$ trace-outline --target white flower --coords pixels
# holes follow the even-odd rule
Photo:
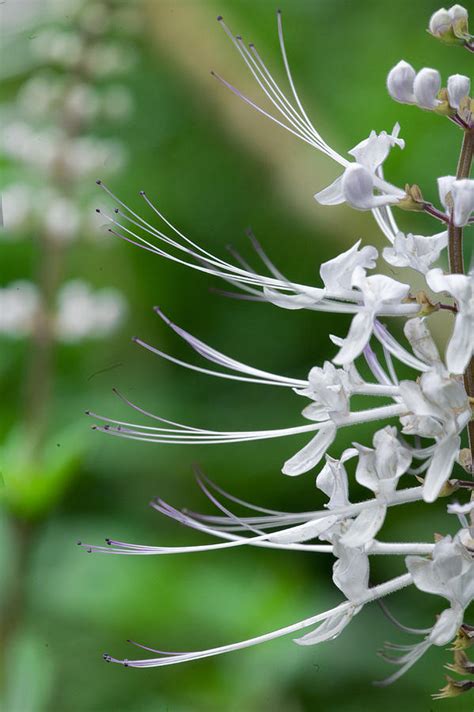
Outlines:
[[[416,103],[423,108],[434,109],[441,103],[437,98],[439,92],[441,87],[441,78],[439,73],[437,70],[429,68],[424,68],[417,73],[414,82],[413,89]]]
[[[437,97],[441,87],[441,77],[437,70],[429,68],[423,68],[417,74],[411,65],[402,60],[391,69],[387,77],[387,88],[391,97],[400,103],[415,104],[422,108],[429,109],[436,109],[441,102]]]
[[[392,426],[387,426],[375,433],[373,440],[374,449],[368,448],[358,445],[356,446],[359,453],[359,460],[356,471],[356,479],[358,483],[371,490],[382,500],[388,501],[397,487],[399,478],[407,471],[412,459],[410,452],[398,439],[397,429]]]
[[[361,267],[365,269],[373,269],[376,265],[376,261],[378,256],[378,252],[375,247],[369,246],[365,246],[359,249],[362,240],[358,240],[351,248],[332,259],[322,264],[320,268],[320,275],[322,279],[326,290],[333,296],[346,296],[348,291],[352,290],[352,279],[354,271],[357,267]]]
[[[352,284],[362,292],[363,304],[353,319],[348,333],[339,352],[333,360],[337,364],[341,365],[350,363],[360,354],[368,342],[372,333],[375,317],[388,305],[400,304],[408,295],[410,286],[383,275],[375,275],[367,276],[364,268],[358,267],[354,270]]]
[[[474,598],[474,564],[471,535],[468,530],[461,530],[454,538],[447,536],[436,543],[431,559],[415,556],[407,556],[406,565],[413,578],[415,586],[422,591],[446,598],[450,603],[450,608],[445,610],[438,619],[429,637],[431,643],[441,646],[445,645],[453,639],[463,621],[464,611]],[[465,547],[466,540],[471,542],[471,549]]]
[[[303,410],[303,416],[311,420],[326,420],[331,413],[349,414],[350,386],[350,376],[347,371],[336,367],[326,360],[322,368],[313,366],[308,377],[309,387],[295,391],[300,395],[311,398],[314,402]]]
[[[468,11],[462,6],[457,4],[452,6],[449,10],[443,8],[435,12],[431,17],[429,23],[429,32],[436,37],[448,43],[455,41],[460,38],[464,38],[467,33]]]
[[[340,541],[349,548],[360,547],[366,545],[372,541],[383,525],[388,505],[397,487],[399,478],[407,471],[412,459],[410,452],[398,441],[396,428],[388,426],[375,433],[373,440],[374,449],[356,445],[359,456],[356,472],[356,479],[358,483],[372,491],[376,495],[377,505],[363,509],[354,520],[346,529]]]
[[[415,98],[413,89],[416,73],[413,67],[407,61],[402,60],[391,69],[387,77],[387,88],[389,93],[392,98],[401,103],[415,103]]]
[[[460,227],[467,225],[468,222],[474,209],[474,180],[470,179],[456,179],[451,186],[451,192],[454,208],[453,221],[455,226]]]
[[[446,363],[449,371],[458,374],[463,374],[474,352],[474,272],[469,275],[453,274],[444,275],[441,269],[437,268],[429,271],[426,276],[427,282],[431,289],[436,292],[447,292],[455,299],[458,311],[455,318],[454,329],[446,353]]]
[[[470,405],[463,384],[435,367],[423,373],[418,382],[404,381],[400,382],[400,393],[410,414],[400,418],[403,428],[402,432],[436,439],[436,446],[430,459],[423,487],[423,495],[426,502],[434,501],[451,475],[452,469],[460,450],[461,440],[459,434],[466,427],[471,415]]]
[[[438,179],[438,188],[441,202],[448,212],[453,212],[453,222],[455,226],[460,227],[465,226],[468,222],[474,208],[474,180],[468,179],[458,179],[454,176],[443,176]]]
[[[434,13],[431,17],[429,23],[429,29],[430,33],[436,36],[441,36],[447,33],[451,29],[452,23],[452,17],[450,13],[444,7]]]
[[[377,135],[373,130],[369,137],[358,144],[348,152],[355,158],[355,163],[349,164],[342,175],[335,180],[332,184],[314,196],[317,201],[324,205],[336,205],[346,202],[356,209],[365,210],[399,202],[405,196],[404,192],[382,180],[378,172],[393,146],[404,147],[404,141],[398,138],[400,127],[396,123],[391,135],[384,131]],[[374,190],[380,191],[382,195],[375,195]]]
[[[345,173],[316,198],[328,204],[349,203],[355,208],[372,210],[375,220],[392,245],[383,252],[389,264],[411,267],[426,275],[431,288],[446,286],[457,303],[455,333],[448,349],[448,370],[441,359],[424,317],[410,318],[403,329],[412,349],[407,350],[378,318],[382,316],[412,317],[421,310],[408,285],[380,274],[366,273],[376,267],[377,251],[372,246],[360,248],[360,242],[321,266],[322,289],[291,282],[271,261],[252,236],[253,247],[266,268],[261,275],[233,250],[230,263],[188,238],[143,194],[144,200],[162,222],[156,228],[102,187],[120,205],[115,216],[107,217],[118,236],[165,258],[225,280],[245,292],[245,298],[272,302],[288,309],[304,309],[351,314],[352,320],[347,338],[329,337],[340,350],[333,362],[312,368],[307,379],[290,378],[247,365],[212,348],[172,322],[157,308],[159,316],[198,354],[219,367],[206,368],[178,359],[136,338],[135,342],[169,361],[207,375],[266,386],[286,387],[311,400],[302,415],[310,421],[300,425],[261,430],[222,431],[171,421],[151,413],[122,397],[137,413],[155,419],[150,426],[97,416],[97,429],[117,437],[177,445],[248,442],[310,433],[311,440],[283,465],[283,474],[294,476],[309,471],[325,456],[326,462],[316,478],[316,487],[329,498],[323,508],[296,512],[278,511],[248,503],[230,494],[198,473],[197,482],[219,512],[213,515],[178,510],[159,499],[151,503],[156,510],[178,522],[216,539],[217,543],[173,547],[143,546],[107,539],[108,547],[86,547],[91,551],[135,555],[165,555],[248,546],[334,555],[333,581],[347,599],[333,608],[272,632],[234,644],[188,653],[159,653],[159,657],[125,662],[107,655],[104,659],[137,667],[172,665],[225,653],[319,626],[295,641],[304,646],[337,637],[365,604],[414,583],[420,590],[444,596],[451,605],[428,630],[407,628],[388,615],[400,628],[424,638],[415,646],[392,646],[403,652],[391,661],[402,667],[385,682],[392,682],[416,662],[432,644],[443,645],[453,637],[473,596],[473,532],[466,527],[453,540],[448,536],[441,542],[384,542],[377,539],[389,507],[416,501],[433,502],[440,494],[460,456],[461,436],[471,417],[470,402],[458,368],[472,350],[472,288],[471,277],[448,282],[440,270],[427,271],[446,246],[447,232],[429,237],[400,233],[389,206],[405,197],[404,192],[384,181],[382,166],[392,146],[399,144],[397,124],[391,135],[373,133],[350,151],[355,161],[351,164],[324,141],[303,109],[290,72],[278,13],[280,45],[291,93],[282,92],[252,44],[248,46],[219,20],[281,120],[221,81],[253,107],[341,165]],[[437,71],[426,68],[417,73],[406,63],[399,63],[386,82],[396,99],[436,110],[441,79]],[[376,554],[406,556],[408,572],[377,586],[369,587],[369,557]],[[458,226],[468,219],[469,185],[448,177],[439,180],[441,193]],[[327,454],[341,428],[376,422],[371,448],[357,443],[336,459]],[[431,19],[432,31],[442,31],[442,21],[454,35],[465,21],[457,6]],[[354,502],[346,463],[356,457],[355,480],[371,493]],[[467,79],[454,75],[448,82],[449,101],[460,104]],[[351,410],[352,396],[384,398],[382,406]],[[472,505],[450,505],[465,527]],[[399,380],[397,362],[419,374]],[[403,436],[392,426],[383,426],[393,418],[400,418]],[[431,204],[416,205],[447,222]],[[452,111],[449,118],[463,128],[465,122]],[[246,510],[245,517],[233,513],[233,503]],[[401,478],[412,483],[399,488]],[[360,355],[366,364],[353,364]],[[372,376],[361,378],[364,367]],[[412,478],[424,479],[421,487]]]
[[[352,247],[330,260],[322,264],[320,268],[320,275],[324,285],[323,289],[286,283],[286,289],[292,288],[293,294],[288,294],[264,285],[263,290],[266,299],[272,303],[283,308],[294,310],[294,309],[311,308],[325,310],[329,307],[337,311],[347,311],[347,305],[342,306],[339,300],[358,301],[358,293],[353,290],[352,283],[352,276],[357,266],[372,270],[375,266],[378,253],[375,247],[365,246],[360,249],[361,240],[358,240]]]
[[[427,272],[432,263],[438,260],[442,251],[447,247],[447,232],[444,231],[431,236],[414,235],[410,233],[406,235],[400,232],[396,235],[392,246],[384,248],[383,253],[384,259],[390,264],[397,267],[409,267],[423,274]]]
[[[470,90],[470,78],[464,75],[456,74],[450,76],[447,83],[448,99],[451,107],[458,109],[460,102],[464,97],[469,96]]]

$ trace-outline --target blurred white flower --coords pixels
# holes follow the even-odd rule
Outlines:
[[[32,48],[38,58],[43,62],[57,64],[66,68],[71,68],[78,64],[82,57],[83,51],[83,44],[80,36],[77,32],[69,31],[64,31],[57,29],[46,29],[41,31],[32,43]]]
[[[95,88],[85,83],[77,83],[67,91],[64,101],[64,109],[66,114],[78,121],[84,122],[93,120],[98,115],[100,107],[100,100],[97,92]]]
[[[8,285],[0,289],[0,334],[7,336],[16,338],[28,336],[31,332],[38,307],[39,301],[38,293],[36,287],[32,283],[25,280],[19,280]]]
[[[28,221],[31,214],[33,198],[33,192],[30,187],[23,183],[16,183],[8,186],[2,191],[3,226],[5,229],[0,231],[0,239],[7,235],[12,237],[15,231],[24,227]]]
[[[56,241],[65,243],[74,241],[77,238],[80,225],[80,214],[78,209],[72,200],[59,196],[55,196],[43,204],[43,208],[44,228],[47,232],[49,237]]]
[[[64,284],[58,295],[58,310],[56,320],[56,331],[58,339],[64,342],[76,342],[86,338],[101,338],[110,334],[120,325],[126,310],[124,298],[116,289],[102,289],[94,292],[89,285],[79,279]]]
[[[107,119],[116,120],[123,120],[128,118],[133,112],[133,101],[132,96],[128,88],[124,85],[115,84],[105,88],[102,95],[102,113]]]

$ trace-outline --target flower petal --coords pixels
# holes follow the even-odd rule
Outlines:
[[[344,629],[350,622],[354,616],[361,610],[362,606],[355,606],[328,619],[318,626],[315,630],[308,633],[301,637],[293,640],[298,644],[307,646],[334,639],[339,636]]]
[[[341,544],[349,548],[360,547],[372,541],[382,526],[385,518],[387,508],[385,504],[381,503],[364,509],[356,518],[347,531],[340,539]]]
[[[302,474],[315,467],[324,455],[327,449],[335,439],[337,429],[335,424],[331,422],[327,425],[322,427],[312,440],[290,459],[285,462],[282,470],[283,474],[294,476]]]
[[[446,437],[437,443],[433,457],[425,478],[423,488],[423,497],[426,502],[433,502],[438,496],[443,486],[450,477],[452,472],[453,466],[459,452],[461,439],[457,434]]]
[[[345,202],[345,198],[342,189],[342,176],[339,176],[335,181],[325,188],[314,195],[314,199],[322,205],[337,205]]]
[[[372,312],[366,311],[361,311],[353,317],[347,337],[344,339],[343,344],[338,354],[333,358],[333,362],[338,365],[350,364],[363,350],[370,339],[372,331],[374,316]]]

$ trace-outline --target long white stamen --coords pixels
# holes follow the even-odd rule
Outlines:
[[[375,320],[373,333],[380,342],[386,349],[390,353],[403,363],[419,371],[428,371],[431,367],[414,356],[398,343],[386,328],[386,327],[377,320]]]
[[[135,667],[153,667],[183,663],[187,661],[205,658],[256,645],[286,635],[295,633],[327,619],[332,616],[345,612],[355,605],[363,605],[382,597],[390,594],[412,584],[412,578],[410,574],[405,574],[372,588],[356,602],[347,601],[329,610],[272,632],[233,644],[195,652],[172,655],[159,658],[129,661],[120,660],[108,655],[104,656],[107,661],[123,664]]]
[[[253,377],[247,377],[224,373],[205,368],[188,363],[170,355],[150,345],[138,338],[133,340],[139,345],[145,348],[151,352],[171,362],[191,370],[205,374],[236,381],[253,383],[265,385],[273,385],[294,388],[294,384],[277,380],[278,379],[266,380]]]

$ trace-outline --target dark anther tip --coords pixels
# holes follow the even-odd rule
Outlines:
[[[138,338],[140,337],[134,336],[130,338],[132,339],[130,340],[134,343],[137,343],[138,342]]]
[[[249,48],[254,48],[255,46],[255,44],[253,43],[249,43]]]
[[[110,425],[109,424],[105,424],[103,427],[104,430],[108,430],[110,429]]]
[[[81,540],[77,540],[76,544],[79,546],[83,545],[82,544],[82,541]]]
[[[92,549],[90,548],[88,548],[87,551],[87,553],[90,553],[88,554],[92,553]]]
[[[97,430],[98,428],[98,426],[96,425],[92,425],[91,428],[93,430]]]
[[[127,643],[131,643],[132,642],[131,639],[127,639],[126,641]]]
[[[110,662],[110,655],[106,653],[103,653],[102,658],[103,656],[103,658],[106,662]]]
[[[101,210],[98,208],[96,208],[95,211],[96,213],[100,214]]]
[[[236,39],[238,40],[242,40],[242,36],[240,35],[236,35]]]
[[[119,213],[119,209],[117,208],[115,208],[114,211],[114,213],[118,214]]]
[[[111,541],[110,538],[105,538],[105,541],[107,545],[111,545]]]
[[[282,14],[282,10],[281,9],[277,9],[277,14],[281,14],[280,15]]]
[[[220,14],[217,18],[218,23],[219,22],[223,20],[223,16],[221,15]]]
[[[125,667],[129,667],[129,665],[128,660],[124,660],[123,662],[123,666]]]
[[[144,196],[145,195],[145,191],[144,190],[140,190],[139,193],[140,196]]]
[[[102,183],[103,182],[99,179],[97,179],[96,182],[97,185],[101,185]]]
[[[85,410],[87,411],[84,411],[85,415],[89,416],[90,415],[90,411],[89,410]]]

